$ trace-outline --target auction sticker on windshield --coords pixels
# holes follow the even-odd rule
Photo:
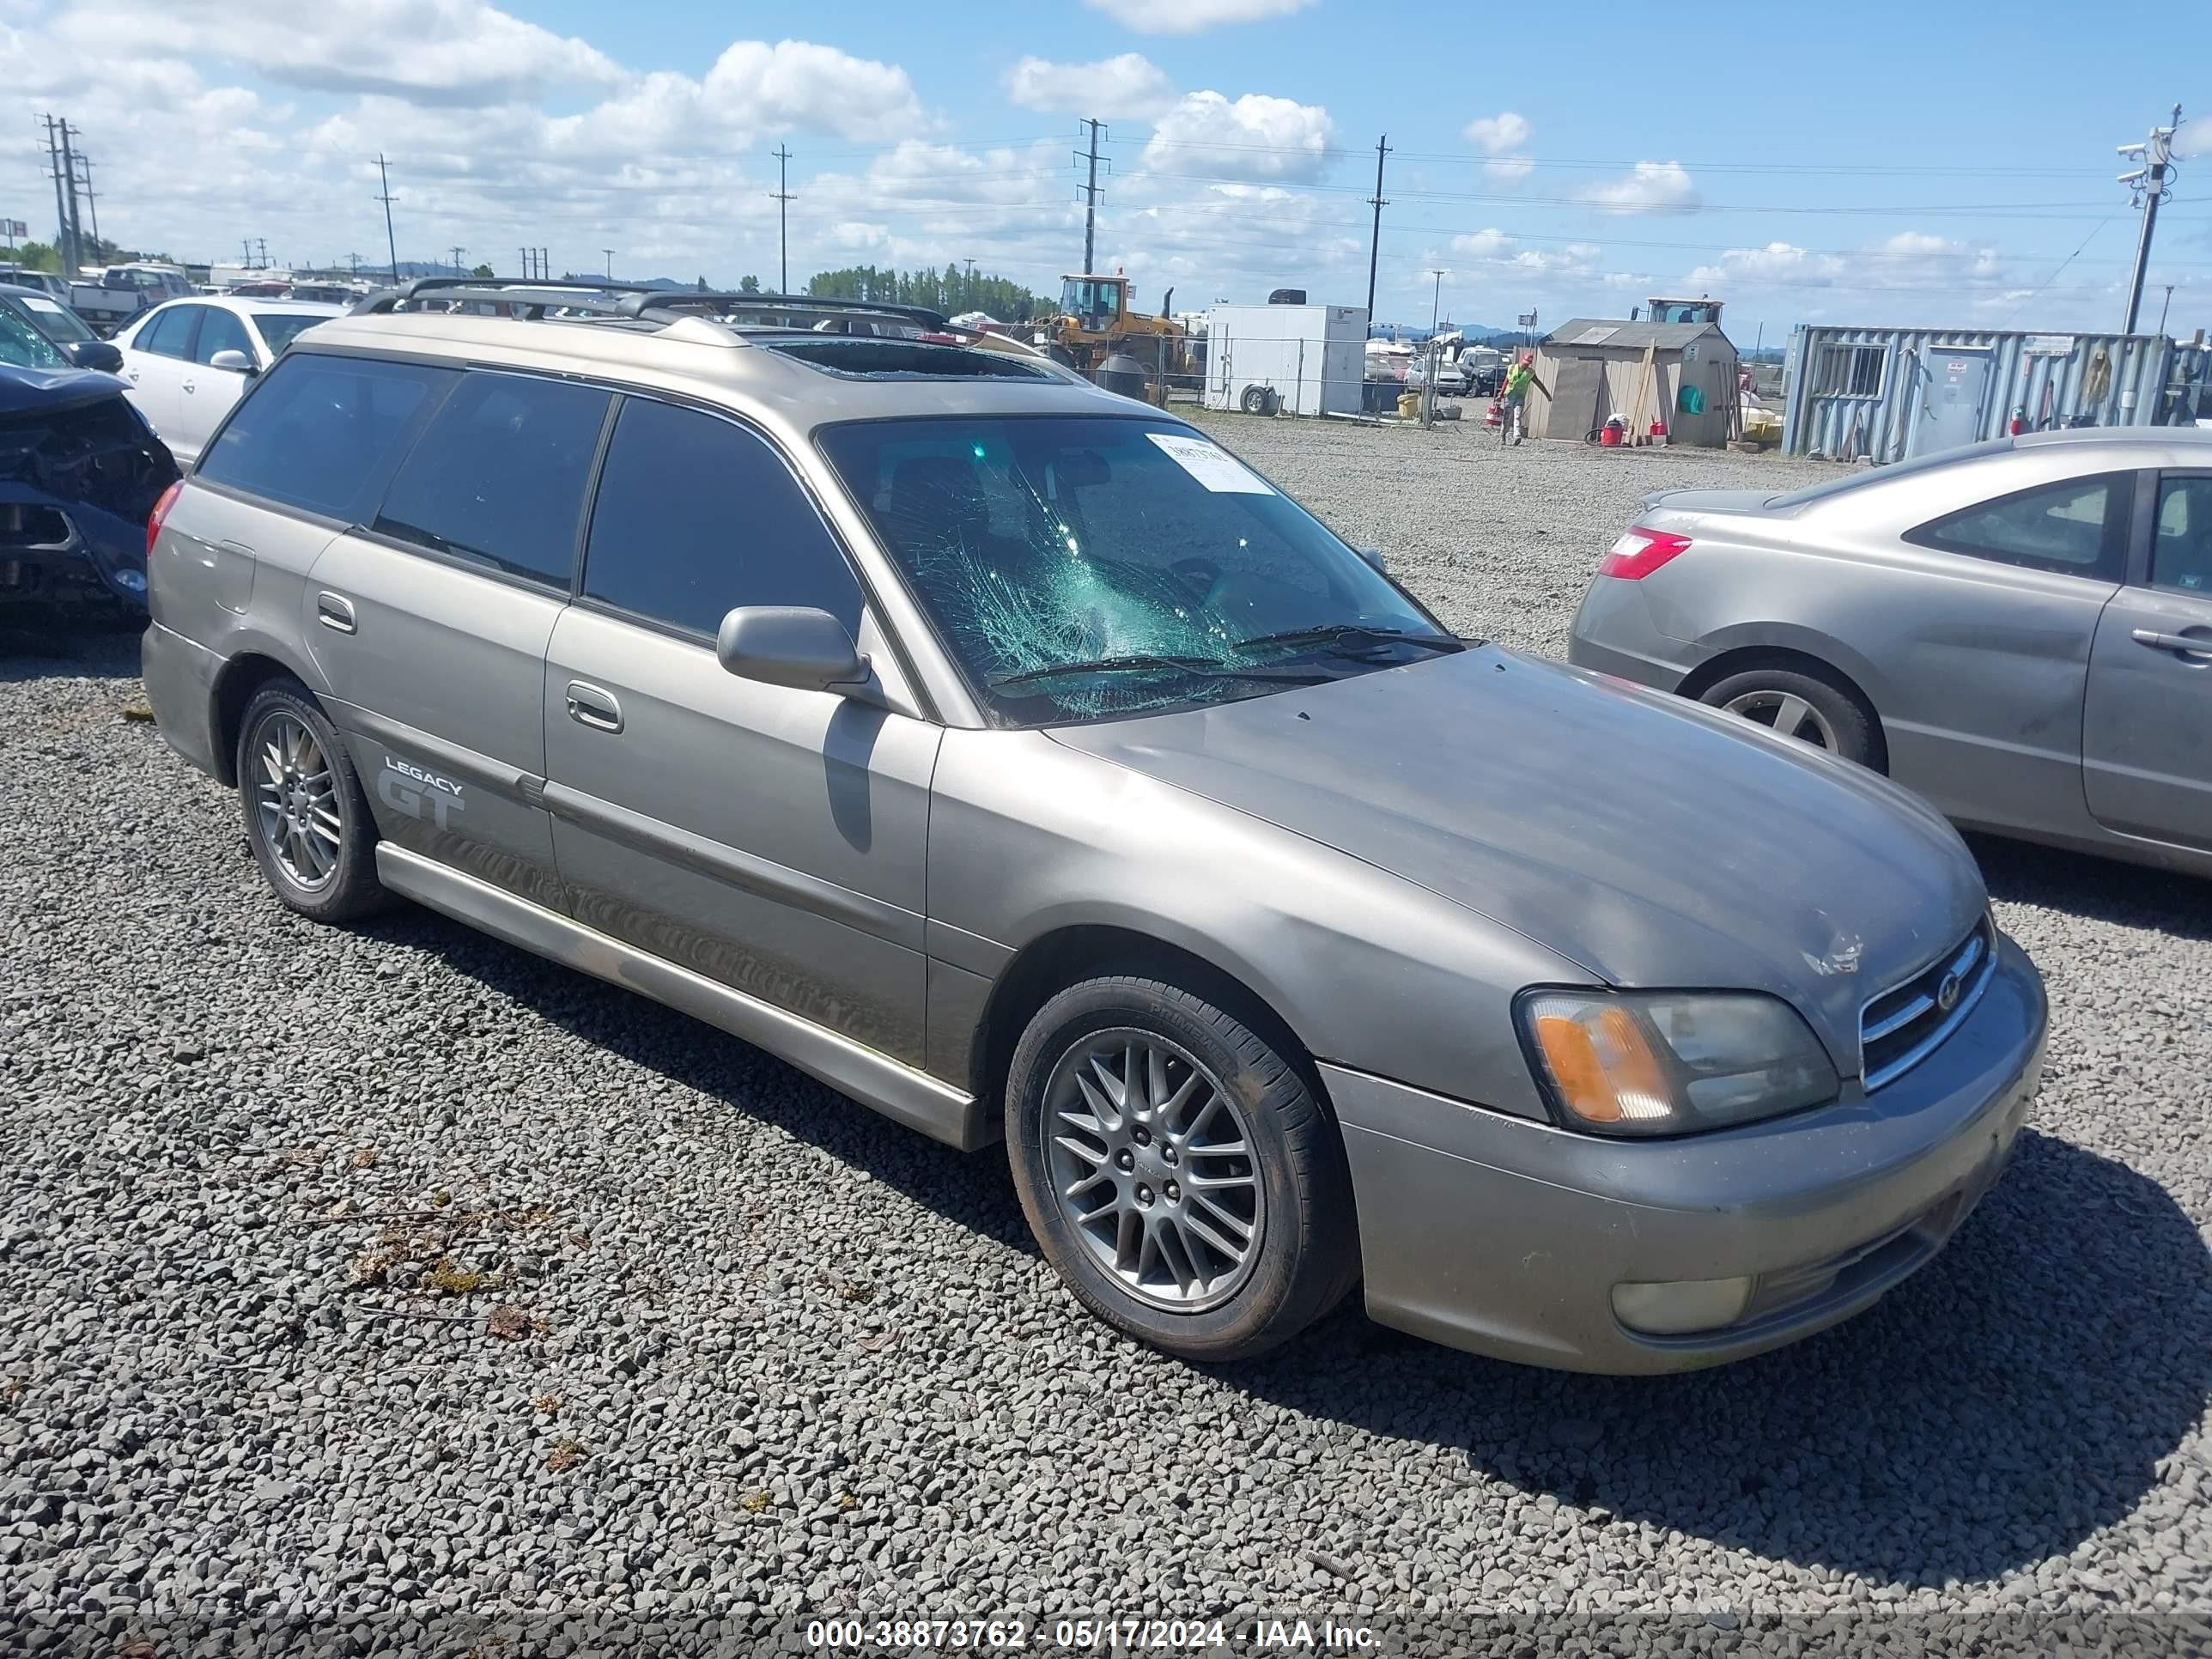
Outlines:
[[[1200,437],[1152,432],[1145,435],[1209,491],[1218,493],[1275,494],[1273,488],[1214,443]]]

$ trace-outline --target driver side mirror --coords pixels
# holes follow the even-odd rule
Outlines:
[[[121,350],[109,342],[94,339],[73,343],[65,349],[70,359],[79,368],[113,374],[120,372],[125,363]]]
[[[258,373],[257,367],[246,352],[233,349],[216,351],[209,360],[208,366],[214,368],[241,373],[250,377]]]
[[[794,689],[831,691],[864,702],[876,702],[868,662],[839,620],[819,608],[794,606],[742,606],[726,612],[718,630],[715,654],[726,671],[739,678]]]

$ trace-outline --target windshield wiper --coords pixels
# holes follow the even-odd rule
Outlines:
[[[1314,644],[1342,644],[1358,641],[1378,644],[1410,644],[1443,652],[1457,651],[1463,642],[1455,637],[1429,633],[1350,623],[1339,623],[1270,633],[1232,642],[1231,649],[1242,651],[1270,647]]]
[[[1059,677],[1122,672],[1171,670],[1194,673],[1211,678],[1311,682],[1316,676],[1259,668],[1241,668],[1214,659],[1182,655],[1135,654],[1054,665],[1034,670],[994,677],[986,683],[994,690]]]

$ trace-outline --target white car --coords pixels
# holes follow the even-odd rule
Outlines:
[[[216,297],[174,300],[152,309],[113,337],[125,359],[120,372],[130,388],[127,396],[183,466],[189,467],[252,377],[269,367],[292,339],[317,323],[343,314],[348,307],[334,304],[273,299]]]

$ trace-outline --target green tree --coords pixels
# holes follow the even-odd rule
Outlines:
[[[474,278],[493,278],[495,275],[494,269],[488,264],[480,264],[471,269],[469,274]]]
[[[738,288],[738,291],[744,294],[757,294],[760,290],[760,282],[757,276],[748,274],[742,277]]]

